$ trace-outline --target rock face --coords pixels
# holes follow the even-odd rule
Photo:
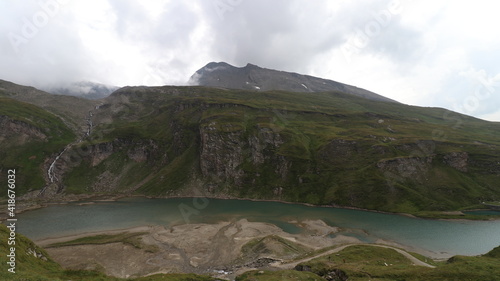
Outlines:
[[[404,178],[407,178],[422,181],[427,175],[429,171],[432,167],[432,163],[434,158],[435,157],[432,156],[428,157],[402,157],[394,159],[381,160],[377,163],[377,167],[384,171],[392,172],[399,175]]]
[[[34,126],[22,121],[12,119],[7,116],[0,116],[0,143],[3,141],[16,142],[19,146],[31,140],[46,141],[47,137],[40,129]]]
[[[338,269],[332,269],[334,270],[330,270],[323,276],[322,277],[329,281],[344,281],[348,280],[348,276],[345,271]]]
[[[303,271],[312,272],[320,276],[326,280],[331,281],[345,281],[349,278],[346,272],[340,269],[320,270],[322,271],[317,272],[313,271],[313,270],[310,266],[301,264],[298,264],[294,269],[298,271]]]
[[[285,157],[272,153],[272,151],[277,151],[284,142],[280,134],[267,127],[258,126],[245,130],[241,125],[225,124],[220,124],[215,121],[211,121],[200,125],[200,140],[201,144],[200,157],[200,166],[203,177],[215,183],[222,183],[233,184],[237,186],[243,185],[246,179],[255,184],[255,178],[260,177],[259,170],[266,166],[272,168],[276,177],[283,179],[287,178],[289,164]],[[247,169],[242,168],[246,165]],[[278,189],[276,192],[281,193]]]
[[[230,180],[237,185],[241,184],[241,179],[244,174],[243,170],[240,167],[244,160],[243,150],[245,145],[242,141],[242,132],[238,130],[232,131],[230,127],[224,128],[230,130],[229,132],[220,132],[217,128],[217,122],[211,122],[200,127],[201,146],[200,163],[201,171],[204,177],[210,178],[217,182],[225,182]]]
[[[448,154],[444,156],[444,163],[462,172],[467,172],[468,170],[468,160],[469,156],[467,152],[454,152]]]

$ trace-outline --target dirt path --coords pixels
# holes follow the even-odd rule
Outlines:
[[[364,245],[378,247],[393,249],[407,258],[411,261],[414,265],[427,267],[432,268],[436,267],[421,261],[413,256],[407,252],[397,248],[389,246],[384,245],[370,244],[347,244],[349,245],[344,245],[328,251],[319,254],[315,256],[306,258],[301,260],[283,264],[277,263],[271,265],[276,268],[285,269],[293,269],[297,265],[311,260],[319,257],[339,252],[348,247],[356,245]]]

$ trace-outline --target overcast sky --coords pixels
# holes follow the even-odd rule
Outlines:
[[[146,1],[130,0],[0,0],[0,79],[41,87],[76,81],[86,80],[119,86],[132,85],[184,85],[195,71],[211,61],[224,61],[237,67],[251,63],[263,67],[312,75],[361,87],[407,104],[423,106],[443,107],[487,120],[500,121],[500,5],[498,1],[374,0],[358,1],[336,0],[266,0],[150,0]]]

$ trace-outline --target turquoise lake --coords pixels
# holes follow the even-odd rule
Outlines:
[[[45,208],[29,211],[18,215],[18,232],[34,240],[97,231],[119,229],[147,225],[161,225],[166,227],[188,223],[210,223],[242,219],[252,221],[272,223],[290,233],[298,233],[302,230],[292,222],[321,219],[329,225],[342,228],[341,234],[355,237],[364,242],[372,243],[379,239],[389,240],[401,244],[435,253],[435,256],[468,255],[484,254],[500,244],[500,221],[451,221],[420,219],[399,215],[347,209],[324,207],[319,207],[273,202],[192,198],[152,199],[142,198],[128,198],[110,202],[91,202],[84,204],[80,202],[61,205],[52,205]]]

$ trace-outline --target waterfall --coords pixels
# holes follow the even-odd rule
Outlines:
[[[92,119],[93,115],[92,111],[89,111],[88,116],[86,119],[87,123],[87,133],[86,131],[85,136],[90,136],[91,131],[93,127],[93,124]]]
[[[39,195],[42,195],[50,184],[52,184],[58,182],[59,180],[56,175],[55,171],[56,165],[57,162],[64,153],[74,144],[81,142],[87,137],[89,137],[92,131],[94,125],[92,119],[93,115],[94,115],[92,110],[89,110],[88,113],[87,117],[85,119],[87,125],[87,129],[81,138],[67,145],[62,152],[59,153],[54,160],[50,165],[47,171],[47,175],[50,182],[39,192]],[[98,110],[102,104],[95,106],[95,110]]]
[[[39,195],[42,195],[45,191],[49,185],[55,183],[59,181],[54,170],[55,170],[57,162],[60,158],[75,142],[74,142],[67,145],[62,152],[59,153],[54,160],[50,165],[47,171],[47,175],[50,182],[39,192]],[[92,116],[93,118],[93,112],[89,111],[87,118],[85,119],[87,123],[87,129],[83,137],[76,141],[77,144],[77,142],[81,142],[85,137],[89,137],[93,127]],[[98,109],[98,107],[95,108]]]
[[[58,181],[58,179],[54,171],[56,163],[63,154],[70,148],[72,144],[70,144],[66,146],[62,152],[58,154],[54,160],[50,165],[47,171],[47,175],[49,179],[50,183],[45,186],[39,193],[39,195],[42,195],[45,191],[48,186],[52,183],[54,183]]]
[[[49,167],[48,171],[47,172],[50,182],[53,183],[56,181],[58,181],[58,179],[56,176],[54,171],[55,165],[58,160],[69,147],[69,146],[70,145],[66,146],[64,150],[58,155],[56,157]]]

